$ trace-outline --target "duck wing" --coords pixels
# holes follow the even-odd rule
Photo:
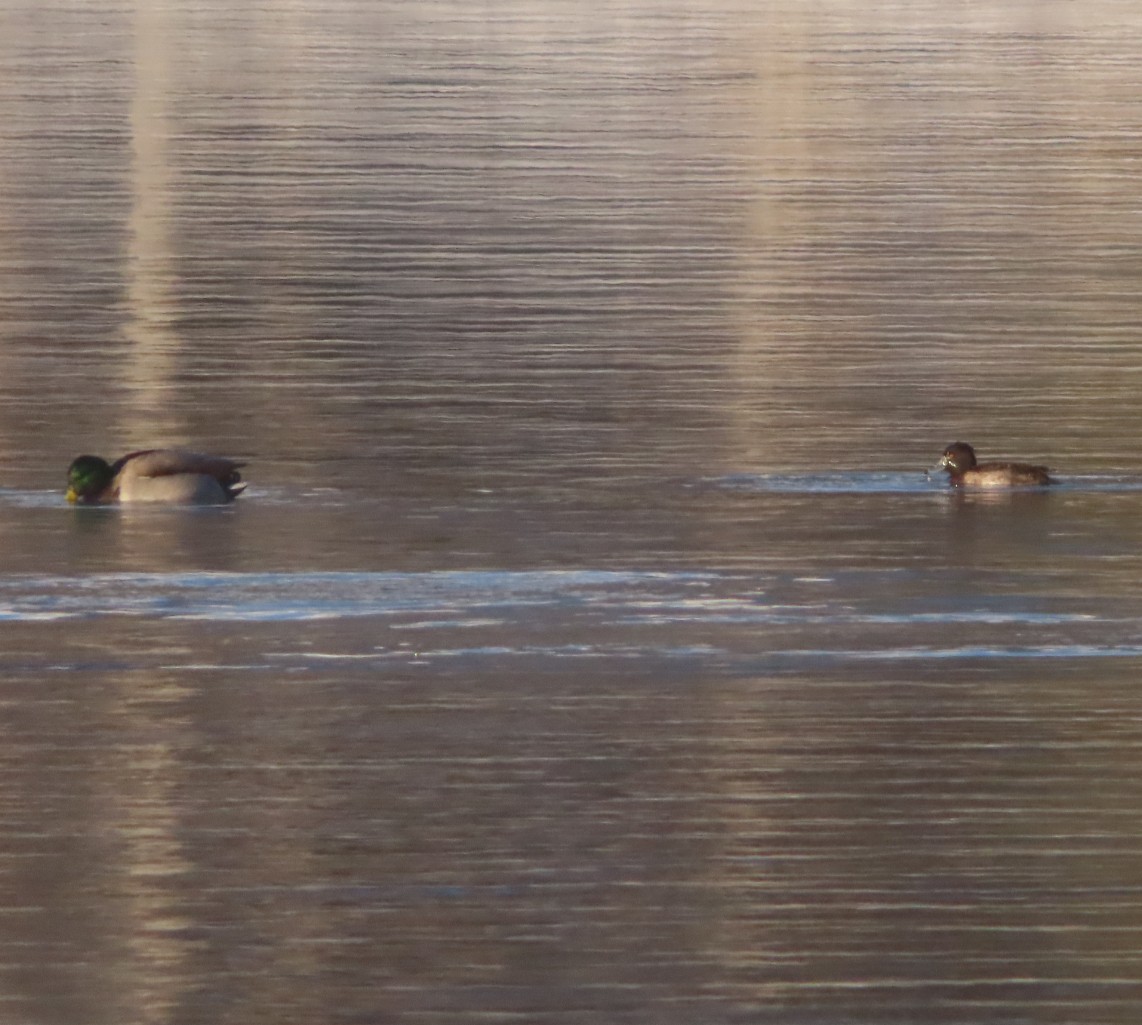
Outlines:
[[[1021,463],[1004,463],[995,462],[979,464],[974,470],[968,472],[981,482],[987,480],[994,484],[1002,484],[1014,486],[1025,485],[1045,485],[1055,483],[1054,479],[1050,477],[1048,467]]]
[[[133,452],[124,456],[111,467],[115,476],[152,478],[182,474],[194,474],[210,476],[224,484],[232,484],[239,480],[238,468],[245,464],[226,458],[179,449],[152,449]]]

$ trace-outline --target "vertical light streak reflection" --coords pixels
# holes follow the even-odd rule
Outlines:
[[[132,201],[128,224],[128,264],[126,282],[129,315],[125,329],[129,345],[123,373],[126,388],[124,433],[132,445],[145,445],[179,439],[156,435],[169,433],[169,391],[176,367],[179,339],[170,322],[171,292],[175,276],[170,238],[172,187],[169,148],[169,137],[173,27],[170,7],[140,3],[135,10],[135,83],[130,112],[132,144]]]

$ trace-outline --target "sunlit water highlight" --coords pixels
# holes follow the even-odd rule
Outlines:
[[[1111,0],[710,3],[342,0],[322,3],[10,4],[0,46],[0,730],[0,1018],[10,1022],[642,1025],[1135,1023],[1142,1003],[1141,900],[1142,568],[1138,139],[1142,134],[1142,27],[1136,3]],[[179,443],[248,460],[249,491],[227,509],[72,509],[63,499],[63,472],[74,455]],[[1058,486],[997,493],[957,492],[923,471],[958,437],[992,458],[1049,464]]]

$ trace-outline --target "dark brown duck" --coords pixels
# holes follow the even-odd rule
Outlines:
[[[1011,462],[995,462],[979,463],[971,445],[957,441],[945,448],[937,468],[947,472],[950,484],[955,487],[998,488],[1028,486],[1044,486],[1054,483],[1045,466]]]

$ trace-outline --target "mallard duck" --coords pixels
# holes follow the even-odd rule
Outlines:
[[[1006,462],[978,463],[972,446],[963,442],[956,442],[946,447],[936,468],[947,471],[952,486],[991,488],[1050,485],[1054,483],[1046,466]]]
[[[177,449],[153,449],[129,453],[112,464],[97,456],[81,455],[71,463],[68,473],[67,501],[85,504],[135,503],[144,502],[196,504],[219,504],[231,501],[246,487],[237,469],[244,464],[225,458]]]

